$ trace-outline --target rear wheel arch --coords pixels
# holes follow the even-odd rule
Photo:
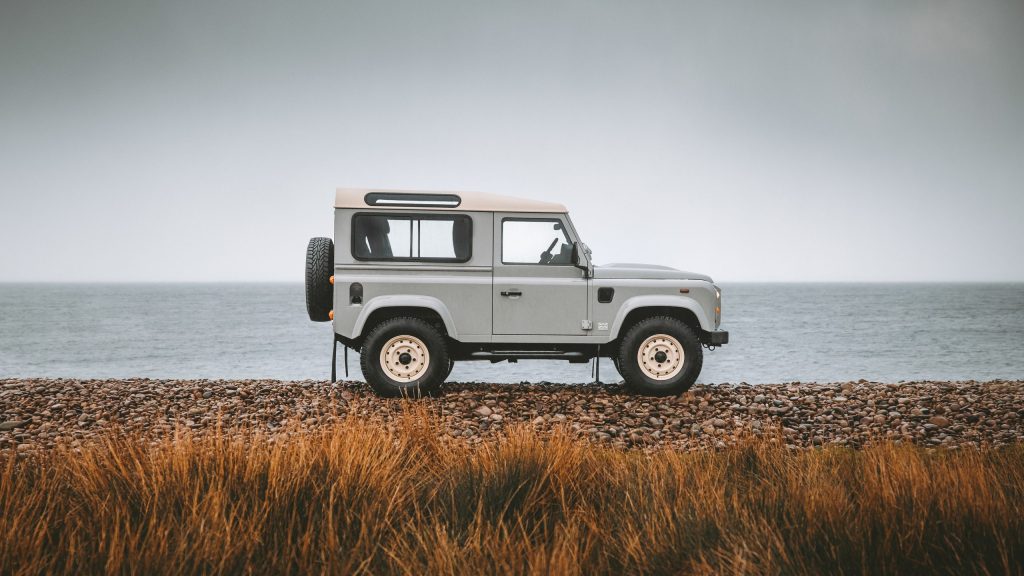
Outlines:
[[[417,318],[423,320],[435,328],[443,335],[448,338],[452,337],[449,327],[450,317],[447,321],[445,317],[437,308],[430,306],[402,305],[397,304],[381,304],[370,309],[361,320],[357,321],[356,332],[357,338],[363,338],[378,325],[393,318],[403,317],[408,318]]]

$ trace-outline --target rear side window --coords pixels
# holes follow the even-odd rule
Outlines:
[[[358,260],[377,261],[409,261],[466,262],[471,258],[472,219],[465,215],[428,215],[374,214],[360,213],[354,215],[352,221],[352,256]]]

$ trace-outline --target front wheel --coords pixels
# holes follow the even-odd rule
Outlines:
[[[654,396],[665,396],[681,394],[693,385],[702,368],[703,354],[699,340],[691,328],[678,319],[663,316],[646,319],[633,326],[624,336],[619,352],[617,366],[627,385],[638,393]]]
[[[372,329],[364,341],[360,362],[364,378],[377,394],[386,397],[408,397],[417,398],[434,394],[438,391],[450,368],[450,362],[443,335],[433,326],[419,318],[400,317],[384,321]]]

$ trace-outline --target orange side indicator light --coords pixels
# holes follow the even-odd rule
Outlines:
[[[330,310],[328,316],[330,320],[333,320],[334,318],[334,311],[332,310]]]
[[[335,281],[335,279],[334,275],[331,275],[329,278],[329,283],[332,285],[334,285]]]

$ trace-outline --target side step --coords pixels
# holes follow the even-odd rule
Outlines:
[[[538,350],[497,350],[493,351],[478,351],[470,353],[471,359],[480,360],[489,360],[492,362],[497,362],[507,360],[532,359],[555,359],[566,360],[573,363],[585,363],[590,360],[581,352],[576,351]]]

